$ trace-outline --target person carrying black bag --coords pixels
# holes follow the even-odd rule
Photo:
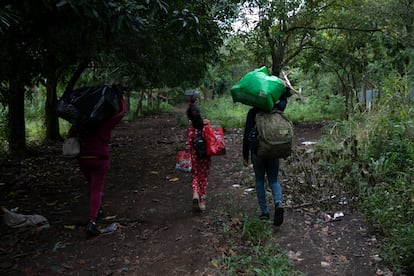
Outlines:
[[[203,135],[205,126],[210,123],[208,120],[201,117],[199,108],[196,104],[194,100],[192,100],[187,110],[187,115],[191,122],[187,129],[186,135],[185,150],[191,154],[191,163],[192,167],[191,171],[192,177],[193,209],[196,211],[202,211],[206,210],[206,198],[208,182],[208,178],[210,173],[211,161],[211,156],[207,156],[205,138],[204,136],[204,146],[203,143]]]

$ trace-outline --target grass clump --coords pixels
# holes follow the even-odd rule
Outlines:
[[[282,276],[298,276],[303,274],[293,269],[293,263],[286,257],[284,252],[279,245],[272,243],[264,245],[258,245],[252,248],[245,248],[245,251],[240,253],[224,257],[218,262],[221,269],[221,275],[241,275]]]
[[[246,217],[243,224],[241,236],[245,239],[253,243],[254,244],[261,244],[267,241],[271,238],[273,233],[273,229],[272,225],[269,220],[263,220],[257,217],[251,217],[253,218]]]
[[[262,220],[256,217],[250,217],[242,215],[241,223],[234,223],[239,220],[232,219],[231,223],[232,227],[229,227],[234,234],[230,236],[233,238],[233,247],[227,251],[221,258],[212,261],[218,271],[217,274],[222,275],[276,275],[280,276],[289,275],[300,275],[302,274],[294,269],[292,261],[288,258],[283,250],[273,239],[273,226],[269,220]]]

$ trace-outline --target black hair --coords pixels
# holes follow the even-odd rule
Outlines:
[[[187,115],[190,120],[191,120],[192,124],[193,127],[197,129],[202,129],[203,127],[203,121],[200,114],[200,111],[197,105],[193,103],[191,104],[190,104],[187,110]]]

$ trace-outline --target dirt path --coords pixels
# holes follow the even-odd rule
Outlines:
[[[177,112],[156,115],[121,125],[115,130],[113,139],[111,168],[107,177],[104,198],[106,217],[105,223],[119,222],[120,226],[114,233],[87,240],[84,230],[87,214],[86,184],[77,167],[76,161],[63,159],[60,155],[60,145],[49,146],[30,158],[22,161],[3,161],[1,165],[0,204],[8,209],[17,208],[18,213],[44,215],[51,224],[50,228],[39,230],[33,227],[13,229],[1,224],[0,257],[0,274],[5,275],[213,275],[218,273],[210,261],[227,252],[235,245],[223,235],[226,224],[240,220],[242,212],[255,217],[257,209],[256,193],[244,191],[253,184],[251,168],[243,168],[241,160],[241,129],[226,129],[227,155],[213,158],[211,174],[208,191],[207,211],[201,214],[193,214],[191,207],[190,175],[174,169],[176,151],[184,142],[185,127],[177,126],[176,120]],[[291,160],[283,161],[281,167],[281,180],[283,184],[286,207],[285,223],[274,230],[275,238],[295,263],[295,267],[306,275],[376,275],[380,259],[372,257],[376,255],[376,240],[360,216],[353,213],[351,206],[335,204],[325,205],[308,204],[313,194],[318,194],[317,188],[305,183],[307,178],[298,169],[308,162],[311,155],[306,153],[309,148],[300,143],[307,141],[316,141],[320,135],[320,125],[301,125],[296,127],[297,155]],[[320,213],[324,207],[328,212],[343,211],[345,215],[341,221],[325,223],[320,221]]]

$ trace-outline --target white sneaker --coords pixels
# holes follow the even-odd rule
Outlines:
[[[198,206],[201,211],[205,211],[206,210],[206,206],[205,201],[201,202],[201,200],[198,205]]]

